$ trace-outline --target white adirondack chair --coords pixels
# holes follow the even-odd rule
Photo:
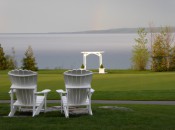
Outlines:
[[[21,112],[22,109],[31,108],[32,108],[33,114],[32,113],[33,118],[34,116],[39,114],[43,107],[44,105],[44,112],[46,112],[46,100],[48,92],[50,92],[50,90],[48,89],[46,89],[40,92],[37,92],[37,73],[29,70],[19,70],[15,69],[17,70],[13,70],[8,73],[9,76],[12,84],[10,89],[11,89],[9,93],[10,93],[11,99],[11,110],[9,114],[10,117],[14,116],[14,115],[18,107]],[[39,94],[44,94],[44,96],[36,96]],[[14,95],[16,95],[16,102],[14,99]]]
[[[64,72],[64,76],[66,91],[60,90],[55,90],[60,94],[61,98],[61,113],[63,109],[64,111],[65,117],[68,118],[69,116],[69,107],[76,106],[87,106],[87,112],[91,115],[92,115],[91,104],[91,96],[94,91],[91,87],[92,75],[94,74],[90,71],[86,70],[72,70]]]

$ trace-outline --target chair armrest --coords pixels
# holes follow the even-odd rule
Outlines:
[[[12,90],[11,90],[7,93],[11,94],[12,92]],[[14,94],[16,91],[14,88],[13,90]]]
[[[58,92],[59,94],[63,93],[61,94],[66,94],[67,92],[60,89],[55,91]]]
[[[39,92],[35,92],[35,94],[46,94],[51,91],[50,89],[46,89],[44,90]]]
[[[40,92],[44,93],[47,93],[51,91],[50,89],[46,89]]]
[[[11,94],[11,90],[7,93]]]
[[[55,91],[58,92],[61,97],[64,95],[62,94],[67,94],[67,92],[60,89]]]
[[[95,90],[91,88],[90,92],[91,90],[91,94],[95,92]]]

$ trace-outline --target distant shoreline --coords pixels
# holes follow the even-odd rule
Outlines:
[[[86,31],[70,32],[54,32],[38,33],[0,33],[0,35],[12,35],[27,34],[118,34],[133,33],[137,33],[137,30],[140,28],[116,28],[118,29],[114,29],[98,30],[90,30]],[[161,31],[161,27],[155,27],[151,29],[154,30],[153,33],[156,33]],[[171,32],[174,33],[175,31],[175,27],[169,27],[171,28]],[[150,28],[145,28],[145,31],[149,33],[150,33]]]

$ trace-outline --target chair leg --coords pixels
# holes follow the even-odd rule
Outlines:
[[[33,111],[33,117],[36,115],[38,115],[43,107],[44,103],[44,100],[36,109],[34,113]]]
[[[14,116],[15,113],[17,109],[16,105],[15,107],[14,105],[11,111],[8,116],[10,117]]]
[[[89,115],[93,115],[91,107],[91,105],[88,105],[88,111]]]
[[[67,107],[67,118],[69,118],[69,107]]]
[[[22,106],[18,107],[18,111],[20,112],[21,111],[21,107]]]
[[[69,112],[68,107],[64,106],[64,113],[66,118],[69,118]]]
[[[61,113],[63,113],[63,104],[61,100]]]
[[[46,113],[47,109],[47,94],[45,95],[44,104],[44,113]]]

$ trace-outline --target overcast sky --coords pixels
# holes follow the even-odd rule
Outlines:
[[[174,16],[175,8],[175,0],[0,0],[0,33],[34,33],[57,32],[79,31],[88,30],[95,30],[115,28],[136,27],[148,27],[150,23],[154,23],[155,26],[175,26],[175,14]]]

